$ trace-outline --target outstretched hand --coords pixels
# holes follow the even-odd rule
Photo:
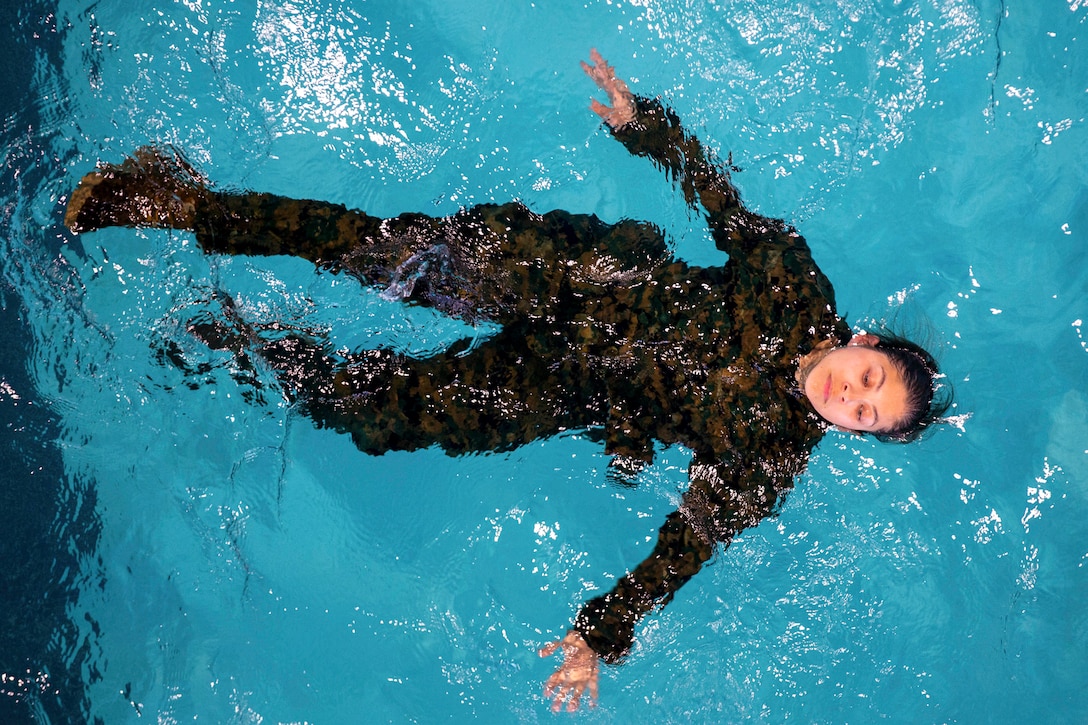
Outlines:
[[[546,681],[544,692],[545,698],[552,698],[552,709],[555,713],[561,710],[565,703],[568,713],[578,710],[584,692],[588,689],[591,707],[595,706],[598,696],[599,656],[585,641],[579,632],[571,629],[562,640],[550,643],[539,650],[540,657],[549,657],[562,647],[564,662]]]
[[[582,68],[587,75],[594,80],[598,87],[607,93],[611,107],[594,99],[590,107],[611,129],[616,130],[633,121],[635,117],[634,97],[623,80],[616,77],[614,67],[608,64],[595,48],[590,50],[591,65],[584,61],[580,62]]]

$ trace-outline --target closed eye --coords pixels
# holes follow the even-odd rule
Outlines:
[[[875,426],[877,419],[877,415],[875,409],[868,404],[862,403],[857,407],[856,416],[857,422],[863,426]]]

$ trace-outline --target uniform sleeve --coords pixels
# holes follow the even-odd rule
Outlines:
[[[632,571],[618,581],[611,591],[586,603],[575,620],[574,627],[591,647],[609,664],[618,663],[627,655],[633,642],[635,625],[647,613],[670,602],[677,591],[710,560],[718,543],[728,545],[740,530],[754,526],[775,511],[778,502],[792,484],[793,470],[774,473],[765,465],[731,467],[723,463],[706,463],[697,458],[689,469],[690,485],[679,510],[669,515],[661,529],[653,552]]]
[[[654,100],[635,97],[636,117],[634,121],[612,132],[632,154],[648,157],[664,170],[669,178],[678,183],[688,204],[695,208],[697,201],[705,209],[707,220],[717,247],[734,259],[746,258],[763,251],[766,246],[804,246],[804,241],[780,220],[760,216],[745,208],[725,166],[708,151],[697,138],[684,130],[676,113]]]

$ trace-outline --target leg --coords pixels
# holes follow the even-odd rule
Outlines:
[[[266,194],[235,194],[215,192],[178,152],[143,146],[121,164],[105,164],[84,176],[68,202],[64,223],[77,234],[112,226],[147,228],[166,228],[193,231],[206,251],[241,255],[270,255],[287,254],[304,257],[318,263],[331,262],[355,246],[379,234],[380,219],[348,210],[343,206],[313,201],[298,201]]]
[[[78,233],[108,226],[158,227],[192,230],[203,249],[213,253],[298,256],[335,271],[345,270],[369,284],[383,287],[389,296],[420,303],[468,320],[487,319],[505,323],[521,319],[554,318],[576,310],[583,298],[603,295],[611,285],[629,285],[646,279],[669,254],[661,233],[653,226],[627,221],[611,226],[592,216],[555,211],[539,216],[518,203],[477,206],[441,220],[415,213],[384,220],[335,204],[255,193],[237,194],[214,192],[180,156],[145,147],[120,165],[107,165],[85,176],[69,202],[66,224]]]
[[[361,451],[376,455],[392,450],[413,450],[437,445],[451,455],[489,451],[503,451],[567,430],[600,425],[606,412],[602,392],[593,389],[590,375],[562,364],[557,366],[531,354],[514,337],[501,334],[465,356],[449,352],[422,361],[403,357],[386,350],[372,350],[354,354],[341,361],[332,360],[318,344],[296,336],[262,344],[258,352],[276,371],[279,378],[304,411],[317,425],[349,433]]]
[[[438,277],[448,266],[449,249],[442,244],[441,220],[410,213],[387,221],[348,209],[342,205],[255,193],[235,194],[212,191],[205,180],[177,152],[144,147],[120,164],[106,164],[85,175],[69,200],[64,221],[73,232],[82,233],[113,226],[191,230],[205,252],[260,256],[295,255],[334,270],[346,269],[369,283],[389,287],[392,296],[426,302],[425,284],[415,285],[421,276]],[[450,303],[448,311],[455,314],[472,305]]]
[[[609,285],[626,285],[646,279],[669,254],[663,238],[654,226],[627,221],[609,226],[594,216],[555,211],[540,216],[519,203],[479,205],[442,219],[413,213],[383,220],[336,204],[253,193],[244,195],[210,194],[198,207],[194,228],[198,241],[206,251],[250,255],[289,254],[306,258],[330,270],[348,272],[367,284],[382,288],[386,297],[419,303],[469,321],[483,319],[505,323],[527,318],[554,317],[586,295],[601,296]]]

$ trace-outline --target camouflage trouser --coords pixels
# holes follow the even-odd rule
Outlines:
[[[609,390],[570,337],[570,323],[588,299],[596,299],[622,287],[646,281],[670,254],[658,229],[631,221],[609,226],[593,216],[553,212],[538,216],[519,203],[477,206],[444,219],[409,213],[385,220],[322,202],[292,200],[265,194],[215,195],[201,209],[194,229],[205,251],[247,255],[295,255],[335,271],[344,271],[384,290],[384,294],[431,307],[468,321],[489,320],[502,324],[501,332],[474,348],[459,344],[429,359],[407,358],[387,350],[371,350],[333,358],[319,343],[296,336],[265,343],[260,351],[316,424],[351,433],[358,447],[372,454],[438,445],[451,454],[507,449],[566,430],[605,425],[608,416]]]

